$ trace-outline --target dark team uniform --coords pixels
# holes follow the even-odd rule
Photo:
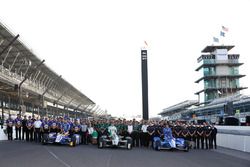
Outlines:
[[[80,124],[73,124],[72,130],[72,134],[79,134],[80,136],[80,131],[81,127]]]
[[[50,131],[49,122],[47,121],[43,121],[41,128],[42,126],[42,131],[41,129],[43,135],[44,134],[46,133],[47,135]]]
[[[210,149],[211,147],[211,136],[212,130],[211,126],[206,126],[205,129],[205,141],[206,149]]]
[[[21,131],[22,123],[22,119],[17,117],[15,120],[15,124],[16,136],[16,141],[17,139],[21,140]]]
[[[147,133],[145,140],[146,138],[145,143],[146,144],[144,145],[149,146],[149,144],[153,141],[153,137],[155,136],[157,128],[157,125],[150,125],[147,127],[148,135]]]
[[[14,121],[10,118],[6,120],[7,128],[8,141],[9,140],[13,140],[13,129]]]
[[[34,130],[33,125],[34,122],[31,120],[27,120],[26,127],[27,125],[26,139],[26,141],[33,141],[33,134]]]
[[[211,140],[211,146],[213,149],[213,146],[216,150],[217,148],[216,138],[217,132],[217,128],[216,127],[212,127]]]
[[[141,126],[138,124],[134,124],[133,127],[133,131],[131,135],[133,140],[133,146],[136,147],[134,146],[139,147],[140,145],[140,132]]]
[[[24,140],[24,136],[26,136],[27,130],[27,121],[26,116],[22,121],[22,140]]]
[[[57,126],[56,122],[52,121],[49,121],[50,132],[58,133],[60,130]]]
[[[197,139],[196,132],[196,128],[193,124],[191,127],[190,125],[188,129],[189,131],[189,136],[190,142],[191,140],[194,144],[193,148],[196,149],[196,137]]]
[[[81,143],[83,144],[87,144],[87,125],[84,123],[81,124],[81,129],[80,133],[81,137]],[[98,132],[99,134],[99,131]]]
[[[182,136],[182,130],[183,128],[179,125],[177,125],[173,127],[173,133],[175,138],[183,137]]]
[[[198,126],[200,127],[197,127],[197,132],[196,130],[197,136],[197,149],[200,149],[200,145],[201,143],[201,148],[204,149],[204,128],[202,126]]]
[[[190,141],[189,133],[189,129],[188,131],[187,127],[184,127],[182,130],[182,136],[180,137],[182,137],[186,140]]]

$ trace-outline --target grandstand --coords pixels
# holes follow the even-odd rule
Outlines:
[[[103,113],[96,105],[92,100],[78,90],[50,68],[44,63],[45,61],[40,59],[19,40],[19,35],[15,35],[8,30],[1,22],[0,25],[0,58],[1,62],[0,67],[0,99],[1,113],[2,122],[6,115],[13,113],[20,113],[23,115],[27,113],[52,116],[64,116],[66,115],[73,118],[80,117],[98,116]],[[97,108],[98,108],[98,112],[96,112]]]

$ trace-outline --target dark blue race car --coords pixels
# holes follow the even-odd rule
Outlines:
[[[163,135],[164,135],[163,139],[159,137],[154,137],[153,142],[153,147],[154,149],[159,151],[160,150],[166,149],[167,150],[174,150],[172,149],[182,150],[186,152],[188,152],[189,151],[188,142],[186,141],[182,138],[175,138],[172,136],[172,132],[170,128],[164,128],[163,131]]]

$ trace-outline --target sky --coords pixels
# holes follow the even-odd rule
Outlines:
[[[250,63],[250,9],[250,0],[244,0],[139,0],[46,0],[0,0],[0,21],[5,25],[15,34],[20,34],[20,39],[41,59],[45,59],[45,64],[73,85],[97,104],[102,109],[115,116],[131,117],[142,114],[141,62],[140,51],[146,40],[148,44],[148,69],[149,101],[149,117],[154,117],[165,108],[186,100],[195,100],[199,98],[194,93],[200,90],[198,84],[194,83],[199,77],[199,73],[194,70],[198,67],[197,58],[201,55],[201,51],[205,46],[213,44],[213,37],[219,37],[222,24],[229,29],[223,41],[224,45],[228,44],[237,46],[230,53],[240,53],[240,62],[245,63],[240,68],[240,73],[248,75],[240,81],[241,86],[249,87],[250,81],[249,71]],[[243,90],[243,94],[250,95],[250,90]]]

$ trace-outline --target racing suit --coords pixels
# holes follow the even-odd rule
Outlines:
[[[119,141],[119,138],[117,134],[117,128],[113,125],[112,125],[108,127],[109,137],[110,137],[112,141],[112,145],[118,145]]]

